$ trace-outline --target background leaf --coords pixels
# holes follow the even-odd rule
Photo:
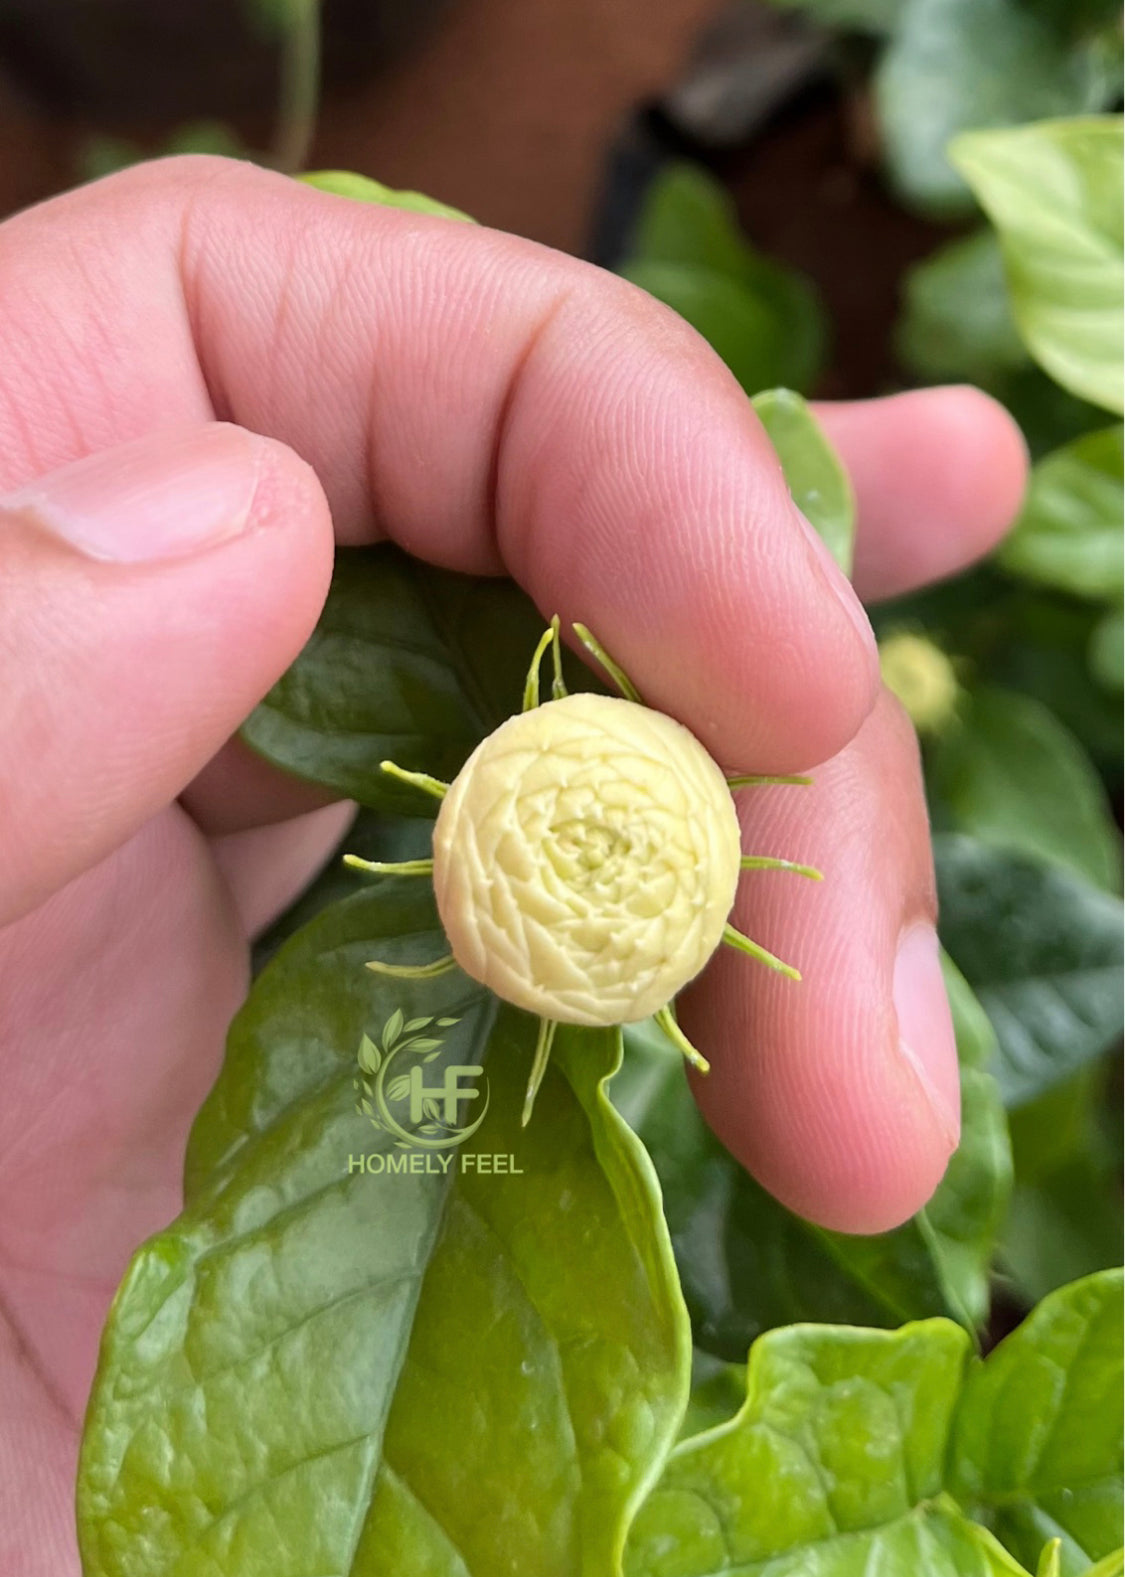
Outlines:
[[[1118,426],[1085,435],[1041,460],[1032,471],[1027,497],[1013,531],[1003,542],[998,558],[1008,572],[1084,597],[1120,600],[1124,582],[1122,521],[1125,510],[1123,428]]]
[[[999,1254],[1004,1273],[1030,1306],[1059,1286],[1120,1263],[1125,1229],[1121,1184],[1122,1145],[1118,1058],[1113,1057],[1083,1068],[1079,1074],[1011,1113],[1010,1121],[1015,1181]]]
[[[687,1396],[689,1337],[648,1160],[600,1091],[620,1052],[612,1032],[561,1030],[540,1099],[549,1119],[522,1130],[519,1119],[536,1026],[457,973],[424,983],[380,980],[362,967],[370,955],[431,955],[440,937],[431,896],[415,883],[386,881],[332,907],[289,943],[259,979],[232,1029],[226,1065],[192,1132],[184,1216],[138,1252],[111,1312],[85,1434],[80,1481],[81,1542],[88,1577],[163,1577],[176,1566],[302,1577],[311,1572],[488,1572],[524,1565],[545,1577],[612,1570],[628,1516],[673,1440]],[[461,1018],[448,1035],[448,1060],[486,1064],[491,1096],[487,1122],[459,1156],[510,1153],[523,1175],[406,1171],[393,1177],[348,1171],[356,1153],[425,1162],[425,1152],[401,1150],[352,1111],[354,1048],[366,1024],[383,1022],[394,1007]]]
[[[1088,648],[1089,665],[1095,677],[1106,689],[1120,692],[1123,687],[1123,644],[1125,640],[1125,623],[1120,612],[1110,612],[1101,619],[1091,633]]]
[[[930,781],[957,828],[992,843],[1060,863],[1099,886],[1112,887],[1119,881],[1120,844],[1102,783],[1083,748],[1047,707],[1032,698],[986,686],[974,692],[960,710],[957,722],[929,749]]]
[[[906,0],[771,0],[779,8],[801,10],[826,27],[849,29],[879,35],[891,32],[899,21]]]
[[[823,357],[826,321],[815,290],[803,276],[756,252],[744,237],[729,195],[718,181],[694,165],[672,164],[653,181],[646,196],[629,253],[617,271],[679,313],[710,342],[749,393],[778,384],[805,390],[815,379]]]
[[[787,389],[770,389],[754,396],[752,403],[777,453],[793,500],[821,537],[846,575],[851,574],[855,528],[855,499],[850,480],[839,457],[803,397]]]
[[[947,143],[961,132],[1097,111],[1112,103],[1120,85],[1119,49],[1111,30],[1068,40],[1051,19],[1018,0],[906,0],[896,29],[874,77],[888,170],[900,195],[925,209],[949,214],[966,211],[972,202],[964,181],[947,158]]]
[[[944,246],[906,272],[902,313],[895,330],[897,356],[909,370],[930,382],[967,378],[986,386],[994,385],[998,373],[1026,366],[1030,359],[1012,317],[999,242],[992,231],[983,231]]]
[[[1062,1537],[1061,1567],[1065,1577],[1077,1577],[1091,1562],[1118,1549],[1121,1540],[1122,1396],[1122,1279],[1120,1271],[1107,1271],[1054,1292],[968,1376],[954,1434],[950,1489],[988,1523],[1019,1559],[1033,1565],[1046,1538]]]
[[[1121,907],[1117,899],[1064,870],[959,834],[935,838],[942,942],[971,985],[996,1030],[999,1051],[993,1068],[1007,1105],[1019,1105],[1059,1083],[1114,1042],[1122,1030],[1121,950]]]
[[[1116,413],[1122,411],[1122,165],[1122,120],[1118,115],[1043,122],[1005,131],[975,132],[958,138],[950,154],[999,232],[1016,322],[1032,354],[1063,387]]]

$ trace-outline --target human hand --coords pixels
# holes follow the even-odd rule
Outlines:
[[[5,544],[0,642],[0,1074],[0,1569],[55,1576],[76,1570],[71,1509],[77,1436],[107,1304],[133,1247],[176,1213],[186,1128],[217,1071],[227,1025],[247,986],[248,938],[299,890],[339,837],[349,813],[275,773],[229,737],[309,636],[327,587],[333,543],[393,538],[411,553],[459,571],[514,574],[545,611],[603,630],[648,700],[685,721],[730,771],[787,772],[818,765],[814,789],[744,796],[745,844],[830,868],[833,879],[814,888],[765,873],[742,885],[734,922],[806,969],[802,988],[721,957],[683,999],[682,1021],[714,1064],[697,1094],[721,1138],[786,1204],[838,1229],[882,1230],[915,1211],[937,1184],[957,1135],[957,1062],[932,941],[933,875],[914,739],[894,704],[879,692],[874,646],[858,601],[791,504],[776,461],[742,393],[707,347],[667,312],[617,279],[509,236],[329,197],[245,165],[188,159],[139,168],[16,217],[0,230],[0,516]],[[878,597],[952,572],[992,545],[1013,513],[1023,484],[1023,443],[1002,410],[972,390],[934,390],[819,413],[853,473],[860,506],[856,588]]]

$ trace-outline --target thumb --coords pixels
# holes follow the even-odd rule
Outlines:
[[[216,423],[166,432],[103,451],[55,471],[0,499],[0,739],[0,926],[18,917],[76,874],[102,859],[185,787],[296,655],[318,617],[331,573],[332,533],[328,506],[314,472],[287,447],[234,426]]]

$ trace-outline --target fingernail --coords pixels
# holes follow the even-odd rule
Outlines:
[[[900,939],[893,974],[893,998],[898,1020],[901,1050],[916,1074],[952,1152],[960,1140],[960,1091],[959,1070],[952,1019],[940,964],[938,937],[933,927],[921,921],[905,930]]]
[[[257,484],[262,447],[251,434],[234,425],[214,423],[133,441],[68,464],[0,501],[4,510],[21,513],[90,558],[119,563],[155,562],[190,555],[237,535],[247,523]]]
[[[823,539],[800,509],[793,505],[793,512],[821,566],[825,580],[847,614],[853,626],[873,658],[877,660],[877,645],[870,622],[853,588]]]

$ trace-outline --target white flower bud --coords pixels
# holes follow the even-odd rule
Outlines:
[[[740,873],[740,833],[733,801],[722,771],[688,730],[667,716],[626,700],[583,693],[552,701],[510,718],[476,748],[443,800],[433,836],[434,884],[439,913],[458,965],[502,998],[552,1021],[605,1026],[642,1019],[664,1007],[705,965],[723,937]]]

